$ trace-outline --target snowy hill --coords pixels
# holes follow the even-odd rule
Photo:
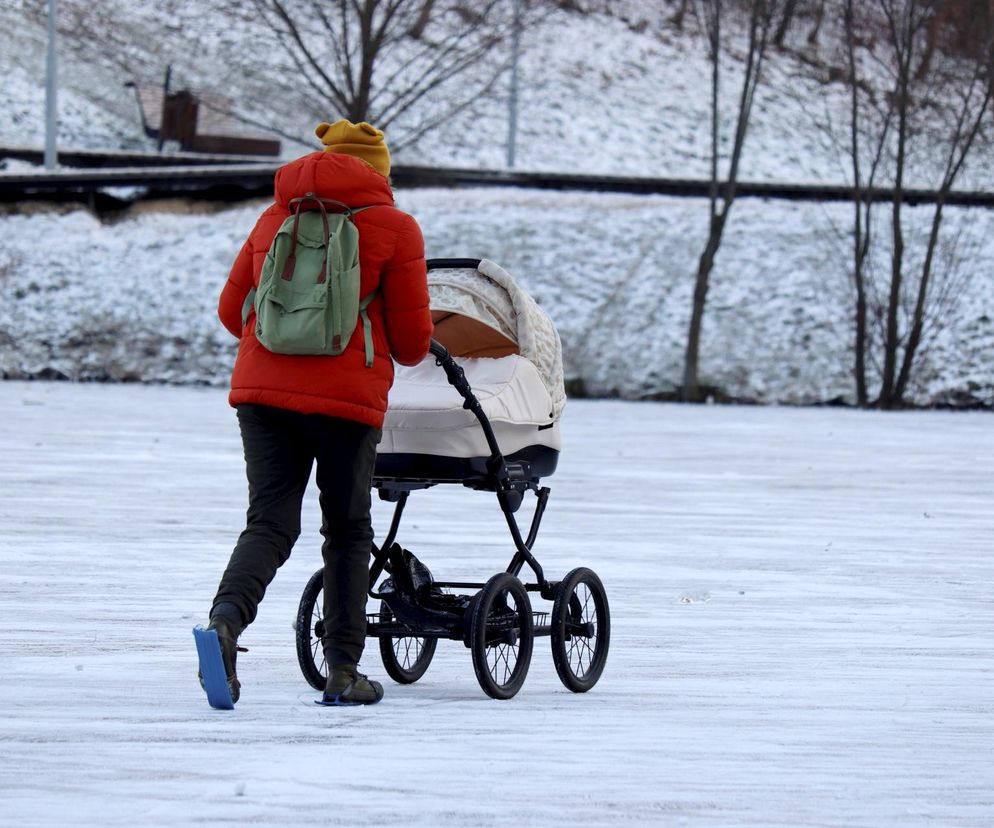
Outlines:
[[[225,383],[234,349],[214,319],[214,303],[232,258],[262,205],[255,204],[220,210],[174,203],[146,206],[107,225],[82,210],[0,216],[0,374],[9,377],[49,376],[218,384]],[[667,396],[678,385],[694,272],[706,232],[707,210],[703,200],[499,190],[399,191],[398,203],[423,223],[429,255],[474,255],[497,260],[537,296],[560,326],[569,376],[589,393],[642,397]],[[522,169],[693,176],[707,173],[707,63],[703,42],[655,21],[640,30],[618,16],[557,13],[524,37],[518,158]],[[722,397],[770,402],[810,403],[853,399],[847,207],[742,199],[735,205],[715,272],[704,327],[701,379]],[[909,400],[918,404],[994,404],[994,230],[990,210],[948,209],[941,260],[954,263],[948,309],[932,330]],[[813,114],[845,110],[844,89],[816,84],[802,71],[797,51],[773,54],[746,149],[741,175],[748,179],[844,181],[843,167],[825,134],[812,127]],[[78,146],[142,146],[135,105],[119,71],[97,61],[83,64],[69,53],[63,63],[60,140]],[[43,105],[43,31],[14,5],[0,12],[0,49],[9,95],[1,105],[0,142],[39,144]],[[504,164],[506,102],[498,95],[398,155],[396,161],[493,167]],[[907,211],[909,256],[920,259],[931,208]],[[993,189],[990,169],[978,164],[962,184]],[[194,83],[218,57],[192,50],[204,66],[180,66]],[[301,139],[307,141],[316,116],[296,113]],[[735,90],[738,70],[734,51],[727,65],[727,96]],[[218,27],[208,19],[196,37],[206,45]],[[304,148],[284,144],[290,156]]]
[[[522,35],[517,168],[660,176],[701,177],[708,175],[710,67],[703,38],[691,21],[678,31],[669,22],[674,4],[608,3],[614,14],[553,10],[541,23],[528,27]],[[284,141],[284,153],[290,158],[313,146],[313,125],[332,116],[328,111],[281,111],[279,98],[265,92],[266,53],[258,54],[257,78],[243,77],[231,65],[245,48],[237,19],[188,2],[148,5],[116,0],[103,5],[114,17],[111,42],[63,32],[60,42],[60,142],[67,146],[154,147],[141,131],[136,101],[125,80],[160,84],[167,63],[173,67],[172,89],[185,85],[228,95],[246,117],[277,122],[299,137],[299,143]],[[755,180],[844,181],[846,177],[831,136],[818,123],[848,118],[845,86],[813,79],[830,73],[832,26],[825,25],[820,47],[805,46],[799,33],[792,48],[770,52],[742,164],[742,178]],[[5,99],[0,105],[0,143],[39,145],[43,142],[45,31],[35,3],[19,0],[0,11],[0,67],[5,79]],[[504,81],[468,111],[442,123],[415,146],[398,153],[397,162],[502,168],[506,159],[508,85]],[[723,64],[724,134],[727,140],[742,67],[743,43],[733,39]],[[994,190],[994,175],[987,165],[975,164],[962,185]],[[430,97],[419,117],[432,120]],[[811,63],[826,62],[825,72],[812,72]],[[64,10],[61,20],[68,27],[70,15]]]
[[[122,221],[104,224],[85,211],[8,216],[0,220],[0,373],[8,377],[52,376],[73,378],[224,384],[233,362],[235,343],[215,318],[216,299],[234,255],[264,204],[257,203],[210,213],[203,208],[177,212],[169,205],[151,206]],[[425,229],[428,256],[487,256],[504,265],[548,310],[563,337],[567,375],[591,393],[640,397],[666,395],[679,383],[695,259],[703,240],[706,205],[703,200],[498,189],[424,190],[398,192],[398,205],[414,214]],[[844,240],[825,229],[844,224],[849,208],[745,199],[738,205],[715,273],[702,350],[702,381],[731,397],[768,402],[811,403],[853,398],[846,271],[831,265],[844,257]],[[911,399],[920,404],[964,402],[994,405],[994,298],[987,278],[969,281],[950,320],[931,343]],[[994,272],[994,214],[951,209],[949,221],[981,273]],[[907,218],[921,227],[928,216],[921,207]],[[590,232],[591,216],[597,216],[596,234]]]

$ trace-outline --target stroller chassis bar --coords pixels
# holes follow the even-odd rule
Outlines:
[[[532,568],[538,583],[525,585],[529,591],[537,591],[547,600],[553,600],[554,586],[545,579],[543,570],[531,551],[537,537],[550,492],[549,487],[540,487],[529,475],[527,463],[508,463],[500,449],[491,424],[467,380],[461,366],[457,364],[444,346],[432,339],[430,351],[444,371],[449,382],[464,400],[463,406],[475,415],[483,430],[491,455],[487,462],[490,486],[495,492],[509,529],[516,551],[506,571],[517,578],[526,562]],[[384,597],[373,587],[385,568],[389,572],[396,563],[388,560],[398,533],[401,519],[410,491],[435,485],[435,480],[382,480],[375,483],[383,500],[397,502],[389,531],[381,546],[375,548],[370,574],[369,595],[374,598]],[[522,502],[524,492],[530,490],[536,494],[537,501],[527,538],[523,538],[515,516]],[[458,586],[455,584],[439,584],[439,586]],[[470,587],[483,585],[465,584]]]

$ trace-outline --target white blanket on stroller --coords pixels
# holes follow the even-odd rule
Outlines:
[[[463,406],[463,400],[449,383],[442,368],[430,356],[416,366],[397,366],[379,449],[379,453],[413,453],[460,457],[489,456],[490,452],[477,417]],[[502,453],[508,455],[532,445],[560,449],[559,424],[553,413],[554,407],[545,382],[534,365],[520,355],[498,358],[454,358],[466,373],[468,381],[493,427]]]

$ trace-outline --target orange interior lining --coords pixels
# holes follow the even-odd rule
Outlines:
[[[507,337],[482,322],[460,314],[443,311],[432,311],[434,327],[433,337],[454,356],[473,357],[488,357],[497,358],[520,353],[518,345]]]

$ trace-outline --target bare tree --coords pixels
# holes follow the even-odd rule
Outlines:
[[[799,0],[785,0],[782,14],[773,38],[774,42],[777,47],[782,47],[785,36],[792,23],[798,7]]]
[[[739,168],[756,91],[761,79],[764,59],[770,39],[770,31],[777,4],[774,0],[748,0],[748,41],[742,85],[738,101],[735,130],[729,157],[727,176],[723,183],[719,181],[720,129],[720,66],[723,53],[722,38],[723,0],[697,0],[695,10],[706,34],[712,73],[711,92],[711,161],[709,196],[709,228],[708,237],[698,263],[685,356],[681,400],[691,402],[702,399],[698,373],[700,338],[711,274],[731,208],[736,198]]]
[[[853,282],[855,291],[854,348],[855,359],[854,374],[858,406],[866,406],[868,399],[866,380],[867,290],[866,266],[872,235],[873,202],[870,196],[891,121],[889,111],[884,120],[884,128],[877,143],[877,150],[865,182],[861,158],[862,154],[860,127],[860,86],[858,82],[859,73],[856,58],[856,32],[854,0],[844,0],[845,37],[847,68],[847,80],[850,96],[850,127],[849,152],[853,176],[854,209],[853,230]]]
[[[161,77],[166,63],[172,63],[177,82],[196,90],[221,92],[236,103],[224,114],[292,141],[313,145],[313,139],[299,125],[343,117],[354,121],[369,120],[390,131],[391,147],[399,150],[487,96],[504,79],[511,54],[504,41],[514,23],[509,0],[318,0],[208,0],[195,4],[182,0],[164,0],[155,4],[137,4],[124,0],[61,0],[63,42],[86,59],[114,66],[129,79],[148,80]],[[521,0],[526,25],[535,25],[552,7],[534,0]],[[45,13],[44,0],[22,0],[39,21]]]
[[[783,46],[786,35],[800,12],[805,13],[813,18],[806,40],[809,45],[814,45],[817,41],[825,13],[826,0],[812,0],[806,3],[802,3],[798,0],[784,0],[782,13],[773,37],[773,42],[778,48]]]
[[[282,78],[315,115],[344,117],[354,121],[370,120],[383,129],[402,124],[391,136],[392,146],[398,148],[411,143],[488,92],[502,76],[507,65],[506,49],[500,45],[513,24],[509,4],[502,0],[490,0],[469,4],[454,0],[252,0],[259,23],[275,35],[296,71]],[[445,104],[434,107],[430,118],[411,118],[418,106],[431,97]],[[279,85],[280,76],[268,78]]]
[[[892,408],[903,403],[928,324],[941,306],[944,292],[935,288],[935,271],[946,202],[990,111],[992,99],[992,31],[988,24],[982,50],[971,59],[960,56],[930,57],[931,68],[925,72],[915,71],[935,7],[935,0],[876,0],[871,7],[844,0],[845,36],[850,96],[850,131],[849,154],[854,186],[853,270],[855,293],[854,332],[854,374],[858,404]],[[914,158],[938,159],[936,199],[920,264],[910,258],[903,217],[908,180]],[[887,213],[890,220],[889,272],[885,283],[878,285],[866,266],[873,247],[883,243],[872,230],[874,178],[886,167],[892,194]],[[859,50],[867,62],[890,75],[890,85],[883,96],[871,95],[872,84],[860,74]],[[879,365],[879,392],[872,400],[868,389],[870,364]],[[869,172],[865,174],[862,162],[869,155]],[[866,32],[879,32],[880,38],[866,37]],[[928,151],[914,153],[920,143]]]
[[[813,16],[814,18],[811,29],[809,31],[806,40],[809,45],[814,45],[818,40],[819,35],[824,19],[826,7],[826,0],[817,0],[814,4]]]

